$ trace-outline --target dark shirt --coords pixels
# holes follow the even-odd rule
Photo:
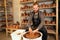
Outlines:
[[[32,12],[30,13],[29,22],[27,26],[30,27],[32,27],[30,26],[34,24],[32,23],[33,24],[29,23],[32,21],[33,16],[33,14],[35,19],[39,16],[41,22],[38,26],[37,29],[41,29],[43,27],[44,23],[44,15],[41,11],[37,11],[39,12],[35,14],[37,15],[34,15],[34,12]]]

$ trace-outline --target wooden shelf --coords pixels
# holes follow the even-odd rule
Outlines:
[[[41,9],[47,9],[56,8],[56,6],[54,7],[48,7],[46,8],[47,7],[42,8],[38,8]]]
[[[49,2],[54,0],[37,0],[37,2]]]
[[[0,22],[1,23],[7,23],[5,22]]]
[[[7,18],[13,18],[13,16],[9,16],[9,14]]]
[[[16,28],[6,28],[6,29],[17,30]]]
[[[21,16],[24,17],[30,17],[28,16]]]
[[[45,9],[55,8],[57,7],[50,7],[46,8],[47,7],[43,8],[39,8],[40,10]],[[32,10],[32,8],[28,9],[30,8],[26,9],[20,9],[25,11],[26,10]]]
[[[57,24],[43,24],[45,25],[49,25],[52,26]],[[27,23],[20,23],[23,24],[29,24]]]
[[[56,27],[56,24],[43,24],[46,25],[51,25],[49,26],[55,25]]]
[[[24,4],[29,3],[33,3],[35,1],[28,1],[24,2],[19,2]]]
[[[56,17],[56,15],[54,16],[44,16],[47,17]],[[28,17],[30,16],[22,16],[22,18]]]
[[[0,12],[4,12],[5,11],[0,11]]]
[[[1,5],[0,7],[5,7]]]
[[[11,0],[12,1],[8,3],[8,0],[2,0],[4,1],[0,0],[1,4],[0,2],[0,15],[1,13],[0,20],[1,18],[0,23],[1,24],[3,24],[1,25],[6,24],[7,27],[8,23],[12,22],[13,24],[13,17],[11,17],[14,15],[12,14],[13,12],[13,1]],[[11,12],[12,15],[12,16],[8,16],[10,14],[7,12]],[[9,22],[8,18],[12,18],[12,20],[10,21]],[[10,5],[11,2],[12,5]],[[11,9],[12,9],[12,11],[10,10]],[[2,26],[1,29],[3,28]],[[8,8],[9,10],[7,10]],[[6,29],[5,27],[4,29]],[[8,5],[7,6],[7,4],[8,4]],[[12,7],[11,7],[11,6],[12,6]]]
[[[6,25],[7,27],[9,23],[13,23],[13,1],[11,0],[12,1],[6,0],[5,0],[6,4],[5,2],[6,11],[5,9],[6,13]],[[11,10],[12,10],[12,11],[11,12]],[[10,13],[11,13],[11,14],[10,15]],[[9,20],[10,20],[10,21],[9,22]]]
[[[4,16],[0,16],[0,18],[7,18]],[[8,18],[14,18],[12,16],[8,16]]]
[[[21,1],[19,2],[23,4],[30,3],[34,3],[34,1],[30,1],[22,2]],[[53,0],[51,0],[47,1],[41,0],[37,0],[37,2],[49,2]]]
[[[0,18],[5,18],[5,16],[0,16]]]
[[[10,21],[7,23],[12,23],[14,21]]]
[[[55,34],[57,33],[53,30],[49,30],[47,29],[48,34]]]
[[[56,17],[56,15],[54,16],[44,16],[47,17]]]
[[[1,1],[0,6],[1,9],[0,12],[1,15],[0,18],[1,19],[3,20],[0,20],[0,22],[2,25],[7,23],[6,22],[5,19],[6,21],[5,13],[5,9],[4,0],[2,0],[4,1],[0,0]],[[5,29],[5,27],[1,27],[1,29]]]
[[[2,29],[6,29],[6,25],[5,27],[2,27]]]
[[[27,23],[20,23],[23,24],[29,24]]]

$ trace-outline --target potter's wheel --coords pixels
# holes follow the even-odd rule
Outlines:
[[[41,32],[31,33],[29,32],[25,32],[23,35],[23,40],[42,40],[42,33]]]

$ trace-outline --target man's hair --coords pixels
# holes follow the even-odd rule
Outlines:
[[[34,5],[38,5],[39,8],[39,6],[38,2],[34,2],[33,5],[34,7]]]

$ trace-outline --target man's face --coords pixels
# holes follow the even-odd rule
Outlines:
[[[39,8],[37,4],[33,6],[33,11],[36,12],[37,12]]]

